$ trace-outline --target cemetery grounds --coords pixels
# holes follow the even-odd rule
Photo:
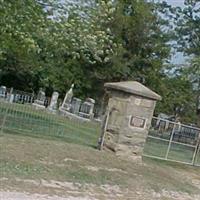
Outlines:
[[[60,200],[69,199],[73,200],[80,199],[84,200],[109,199],[122,200],[126,199],[145,200],[155,199],[168,200],[174,199],[181,200],[200,200],[200,168],[191,166],[144,158],[144,162],[127,158],[128,159],[124,159],[107,150],[100,152],[96,148],[100,132],[100,124],[93,122],[83,122],[66,118],[58,115],[34,109],[30,105],[11,104],[0,102],[0,125],[1,129],[0,134],[0,199],[37,199],[41,200],[46,199],[52,199]]]

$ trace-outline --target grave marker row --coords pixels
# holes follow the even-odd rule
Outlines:
[[[57,92],[53,92],[51,99],[50,104],[48,104],[48,100],[45,93],[41,87],[40,89],[36,98],[35,98],[33,94],[20,91],[14,90],[9,91],[5,86],[1,86],[0,89],[0,98],[4,99],[10,102],[11,103],[20,103],[24,104],[25,103],[31,104],[38,109],[43,109],[47,108],[50,112],[55,113],[57,112],[58,105],[58,101],[59,93]],[[58,110],[61,114],[68,115],[76,117],[77,116],[85,119],[90,120],[94,118],[94,110],[95,100],[91,98],[87,98],[83,103],[81,99],[74,97],[73,96],[73,92],[74,84],[72,84],[70,89],[69,90],[66,94],[64,99],[61,105]]]
[[[64,100],[62,104],[59,108],[59,110],[62,114],[72,116],[71,114],[73,114],[83,118],[89,119],[93,119],[94,115],[94,110],[95,100],[90,98],[87,98],[82,104],[82,100],[78,98],[73,97],[73,92],[74,84],[72,84],[70,89],[69,90],[66,94]]]

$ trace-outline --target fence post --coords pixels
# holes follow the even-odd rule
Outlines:
[[[4,128],[8,113],[9,109],[10,101],[12,97],[11,96],[13,92],[13,88],[10,89],[9,99],[8,97],[8,102],[4,104],[6,104],[6,109],[3,119],[2,124],[0,128],[0,133],[3,134],[3,132]]]
[[[197,144],[195,148],[194,155],[193,153],[192,165],[196,165],[195,164],[197,160],[197,157],[200,151],[200,132],[199,134],[199,138],[198,136]]]
[[[104,144],[105,137],[108,123],[110,115],[110,113],[109,108],[106,113],[105,119],[102,121],[102,127],[101,131],[102,131],[99,143],[99,148],[98,146],[99,150],[102,150],[102,148]]]
[[[3,132],[5,124],[6,121],[9,108],[9,103],[6,103],[7,107],[6,105],[6,109],[3,119],[2,124],[0,128],[0,133],[3,134]]]
[[[166,161],[168,158],[169,153],[171,146],[171,145],[175,131],[176,125],[174,122],[174,124],[170,138],[170,139],[168,147],[165,158]]]

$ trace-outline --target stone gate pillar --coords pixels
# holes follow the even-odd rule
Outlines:
[[[146,138],[150,127],[156,103],[157,100],[161,100],[160,96],[151,90],[140,83],[135,81],[129,81],[125,82],[107,83],[106,82],[105,87],[109,96],[106,110],[107,110],[106,118],[102,127],[102,134],[100,138],[100,148],[104,146],[116,152],[116,153],[131,156],[137,156],[141,157]]]

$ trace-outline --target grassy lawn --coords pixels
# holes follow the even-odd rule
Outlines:
[[[3,132],[13,134],[27,135],[35,137],[40,137],[50,139],[56,139],[63,140],[70,143],[79,144],[90,146],[96,146],[97,144],[98,138],[100,134],[100,125],[96,123],[92,122],[82,122],[75,120],[71,120],[61,116],[54,114],[46,112],[48,111],[34,109],[31,105],[10,104],[0,102],[0,127],[4,122]]]
[[[170,149],[168,156],[168,159],[182,162],[191,163],[192,163],[193,156],[195,149],[194,147],[186,146],[181,144],[173,143],[172,141]],[[144,150],[144,154],[152,156],[155,156],[163,159],[166,155],[168,149],[169,143],[168,141],[163,141],[158,139],[152,138],[148,137],[150,138],[147,138]],[[196,163],[198,166],[200,162],[199,159],[199,154],[197,156]]]
[[[39,188],[32,185],[16,181],[17,180],[32,180],[39,181],[43,180],[48,181],[57,180],[55,181],[78,183],[82,185],[87,184],[96,185],[96,190],[103,185],[116,185],[126,192],[127,190],[131,191],[140,190],[161,192],[163,189],[181,192],[186,192],[190,194],[200,194],[199,189],[191,183],[191,178],[199,177],[200,169],[179,165],[145,159],[145,165],[137,164],[131,161],[126,160],[122,160],[109,151],[105,151],[101,152],[88,146],[73,144],[68,143],[64,141],[53,140],[49,140],[20,135],[10,134],[2,134],[0,137],[0,166],[1,178],[8,178],[1,186],[2,189],[14,188],[17,190],[24,190],[30,192],[33,190],[39,190]]]
[[[100,125],[96,123],[92,122],[82,122],[75,120],[71,120],[61,116],[54,114],[48,112],[43,110],[37,110],[30,105],[11,104],[0,102],[0,125],[4,122],[3,132],[6,133],[32,136],[32,137],[61,140],[69,143],[78,144],[84,145],[92,147],[96,147],[97,145],[98,138],[100,135]],[[194,148],[172,143],[171,147],[169,152],[168,159],[191,163],[193,158]],[[169,142],[151,138],[148,138],[145,146],[144,153],[148,155],[155,156],[162,158],[166,158],[165,157],[168,147]],[[170,133],[166,133],[166,136],[161,136],[168,140],[169,134]],[[199,163],[200,159],[197,157],[197,163]],[[154,134],[154,132],[150,132],[150,134]]]
[[[196,164],[200,166],[200,150],[197,155],[196,162]]]
[[[69,182],[69,183],[80,184],[79,193],[86,184],[89,188],[94,187],[95,193],[102,192],[99,188],[105,187],[118,186],[124,195],[121,199],[125,197],[133,197],[137,191],[147,197],[141,199],[153,199],[152,191],[156,192],[169,191],[183,192],[200,195],[199,185],[194,185],[195,180],[199,179],[200,168],[196,168],[172,163],[150,160],[145,158],[143,164],[134,162],[131,160],[119,158],[109,151],[99,151],[94,148],[97,144],[100,128],[98,124],[94,123],[83,123],[71,120],[44,112],[35,110],[31,106],[16,105],[12,106],[7,109],[5,105],[0,105],[0,126],[5,121],[3,132],[0,135],[0,181],[1,189],[6,190],[15,190],[31,192],[46,191],[53,194],[58,193],[65,194],[66,188],[61,191],[51,186],[44,186],[43,183],[51,183],[56,180],[58,184]],[[166,142],[159,143],[150,139],[145,147],[145,151],[153,155],[164,156],[168,145]],[[173,145],[169,156],[174,156],[180,159],[191,159],[190,150],[186,149],[186,155],[183,154],[181,148]],[[167,199],[163,196],[162,200]],[[38,185],[34,184],[38,181]],[[5,119],[5,112],[7,114]],[[104,197],[103,199],[110,199]]]

